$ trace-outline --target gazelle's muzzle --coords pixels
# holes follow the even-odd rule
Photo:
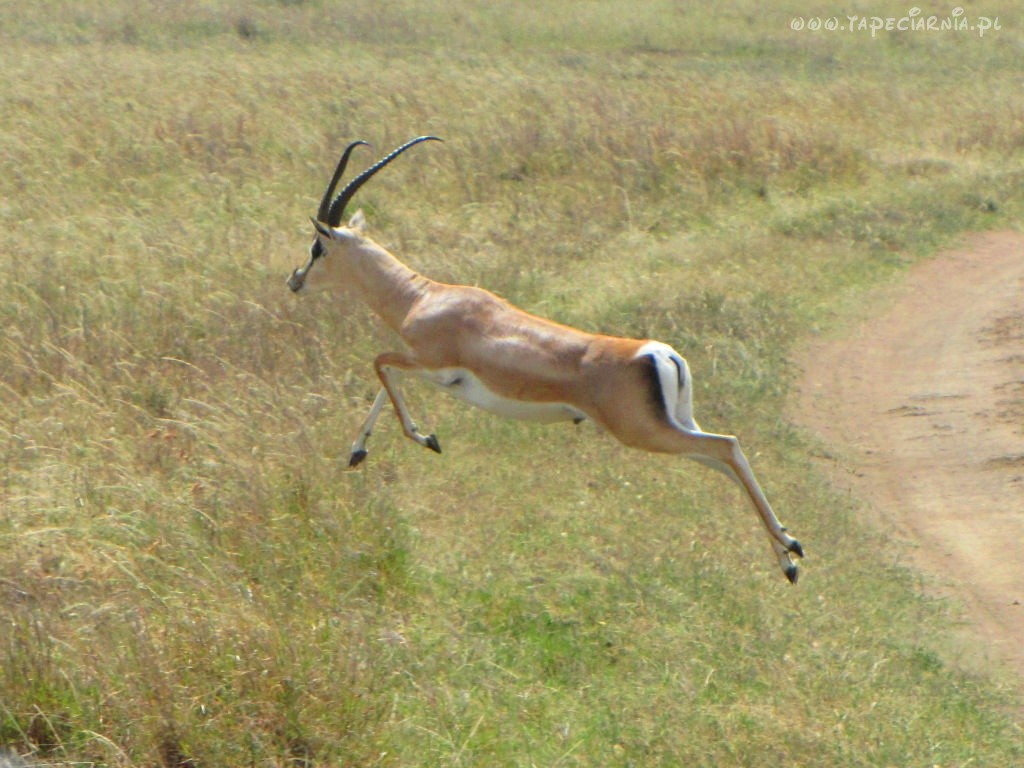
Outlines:
[[[287,281],[288,286],[292,292],[299,292],[304,286],[306,274],[306,268],[296,268],[291,274]]]

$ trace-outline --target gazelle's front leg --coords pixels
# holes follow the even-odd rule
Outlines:
[[[406,435],[439,454],[441,447],[436,435],[422,435],[410,416],[406,404],[397,385],[395,371],[390,370],[395,355],[404,361],[404,356],[394,352],[380,355],[375,363],[377,374],[383,385],[375,398],[366,419],[362,420],[362,424],[352,444],[352,449],[348,456],[348,467],[354,467],[367,457],[367,442],[370,438],[385,403],[390,398],[402,430]]]
[[[358,435],[351,448],[349,463],[350,468],[358,465],[367,455],[366,443],[372,432],[376,421],[388,397],[386,389],[382,387],[377,394],[370,411],[360,428]]]
[[[387,396],[392,403],[405,435],[419,444],[441,454],[439,443],[435,434],[423,435],[411,418],[398,385],[398,373],[403,370],[414,370],[420,367],[413,359],[402,353],[391,352],[379,355],[374,362],[375,369],[382,383]],[[365,456],[365,435],[368,435],[367,426],[372,427],[383,403],[383,393],[379,393],[370,412],[360,436],[363,451],[357,462]]]

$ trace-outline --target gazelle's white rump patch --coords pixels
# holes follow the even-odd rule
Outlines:
[[[666,414],[675,427],[690,432],[697,432],[701,430],[693,417],[692,380],[687,362],[679,353],[670,346],[662,342],[650,341],[641,346],[636,354],[637,358],[645,356],[651,357],[656,368]]]

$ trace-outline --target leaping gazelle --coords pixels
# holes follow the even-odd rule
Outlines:
[[[745,490],[765,526],[784,574],[794,584],[800,572],[793,556],[803,557],[801,545],[781,525],[753,473],[735,437],[702,432],[692,415],[692,380],[686,361],[668,345],[657,341],[622,338],[589,333],[532,315],[479,287],[439,283],[416,273],[366,235],[366,220],[359,209],[344,226],[341,221],[349,201],[367,180],[411,146],[437,137],[423,135],[404,144],[351,180],[332,201],[333,194],[354,149],[367,143],[359,140],[346,147],[321,201],[314,225],[317,233],[305,265],[293,271],[287,283],[293,293],[315,283],[354,292],[404,341],[406,350],[382,353],[373,362],[382,385],[351,449],[349,466],[358,465],[367,455],[366,443],[385,402],[390,399],[407,438],[440,453],[437,436],[420,432],[410,415],[398,387],[400,371],[410,371],[470,404],[505,417],[546,422],[592,419],[626,445],[650,451],[683,455],[722,471]]]

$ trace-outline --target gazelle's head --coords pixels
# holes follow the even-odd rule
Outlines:
[[[407,149],[421,142],[431,140],[442,141],[435,136],[421,136],[402,145],[354,178],[334,198],[334,191],[346,168],[350,156],[355,148],[361,145],[369,145],[364,141],[355,141],[346,147],[323,196],[316,217],[312,221],[317,234],[310,248],[309,258],[305,265],[293,271],[287,282],[292,292],[298,292],[304,287],[307,277],[319,260],[327,256],[329,243],[343,238],[362,234],[364,220],[361,211],[357,211],[347,226],[343,227],[341,223],[346,207],[359,188],[376,173]]]

